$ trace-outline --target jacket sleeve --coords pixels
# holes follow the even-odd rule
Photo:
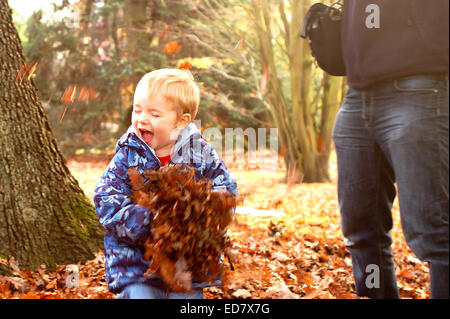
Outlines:
[[[131,246],[142,246],[150,234],[150,230],[149,226],[152,216],[148,208],[138,205],[133,204],[132,199],[127,196],[133,193],[128,181],[128,167],[129,159],[128,148],[119,148],[109,166],[103,174],[95,189],[93,198],[96,211],[100,222],[105,228],[108,233],[120,241]]]
[[[226,190],[233,194],[237,197],[238,195],[237,185],[235,180],[226,166],[223,160],[219,156],[215,150],[207,143],[206,160],[206,164],[205,169],[203,174],[207,179],[212,181],[212,186],[213,190]]]

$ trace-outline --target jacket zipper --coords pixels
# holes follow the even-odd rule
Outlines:
[[[157,162],[159,164],[159,168],[163,167],[162,166],[162,163],[160,161],[151,149],[136,133],[132,132],[132,133],[136,135],[139,140],[141,141],[145,148],[146,147],[149,151],[150,153]]]

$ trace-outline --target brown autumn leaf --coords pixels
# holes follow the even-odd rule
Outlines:
[[[242,51],[245,47],[246,44],[245,39],[241,38],[242,39],[238,40],[237,45],[236,43],[235,49],[239,50],[237,51]]]
[[[166,26],[160,33],[158,37],[158,42],[162,42],[166,37],[169,30],[168,26]]]
[[[76,85],[72,85],[68,87],[67,87],[64,92],[60,100],[60,102],[66,105],[73,102],[75,98],[75,96],[77,89]]]
[[[291,291],[285,283],[281,281],[279,281],[273,286],[268,288],[265,294],[265,298],[276,299],[298,299],[301,297],[300,296],[292,292]]]
[[[291,259],[284,253],[282,252],[278,252],[276,251],[271,254],[272,259],[273,258],[274,258],[279,261],[283,263]]]
[[[176,41],[169,41],[171,42],[167,42],[164,47],[163,52],[167,54],[172,55],[177,53],[181,50],[182,46]]]
[[[36,69],[38,64],[38,60],[36,59],[31,63],[30,64],[24,63],[19,70],[17,75],[16,76],[16,81],[20,82],[25,78],[27,78],[29,80],[30,80]]]
[[[184,70],[188,70],[192,68],[192,64],[188,62],[183,62],[185,63],[181,63],[178,67],[179,69]]]
[[[246,289],[239,289],[232,293],[233,298],[234,297],[240,299],[246,299],[251,298],[251,293]]]
[[[192,279],[210,282],[214,282],[222,276],[224,270],[219,261],[222,254],[226,251],[230,244],[226,229],[232,220],[232,209],[235,205],[235,199],[233,195],[227,192],[213,191],[211,182],[204,179],[197,180],[195,168],[177,164],[165,166],[157,170],[150,170],[141,174],[134,168],[129,169],[129,175],[130,183],[134,192],[131,196],[134,203],[148,207],[153,213],[151,224],[152,233],[145,243],[145,250],[144,257],[152,260],[146,275],[157,274],[175,292],[192,292]]]

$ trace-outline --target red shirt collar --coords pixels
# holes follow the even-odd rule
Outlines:
[[[162,165],[163,166],[170,162],[171,156],[172,155],[166,155],[168,156],[159,157],[158,155],[158,158],[160,161]]]

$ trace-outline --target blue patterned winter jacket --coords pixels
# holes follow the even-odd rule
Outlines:
[[[140,173],[150,169],[158,169],[161,164],[155,153],[136,133],[132,126],[119,140],[116,147],[116,153],[97,184],[94,193],[94,203],[99,220],[106,230],[104,241],[105,267],[106,279],[111,292],[118,293],[131,283],[146,283],[166,290],[164,283],[154,275],[143,277],[151,263],[143,258],[144,251],[143,246],[150,233],[149,225],[152,217],[151,211],[145,207],[133,204],[129,196],[132,192],[128,177],[128,168],[133,167],[137,168]],[[196,178],[206,178],[212,181],[213,190],[225,189],[237,196],[237,185],[223,161],[212,147],[202,137],[195,124],[190,123],[180,134],[175,145],[171,163],[184,163],[196,168]],[[219,280],[212,284],[198,281],[193,278],[193,288],[200,288],[220,284]]]

